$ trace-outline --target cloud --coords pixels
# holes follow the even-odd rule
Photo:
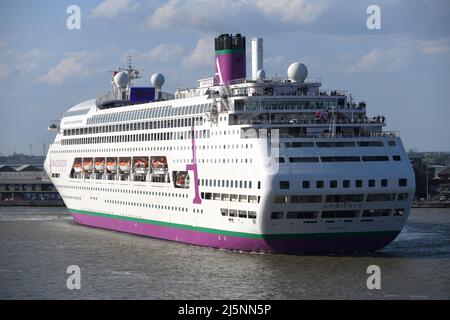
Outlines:
[[[315,21],[329,6],[329,0],[320,0],[316,1],[308,0],[233,0],[235,1],[223,0],[208,1],[204,0],[169,0],[154,11],[146,21],[146,26],[153,30],[165,30],[171,27],[199,30],[207,32],[222,32],[237,31],[236,28],[240,25],[249,23],[248,17],[251,16],[253,25],[268,26],[267,17],[272,17],[279,18],[283,24],[307,24]]]
[[[266,15],[269,16],[273,16],[281,18],[281,21],[287,23],[302,24],[306,24],[314,22],[329,6],[329,2],[325,0],[312,1],[310,0],[256,0],[256,7]]]
[[[134,11],[138,8],[139,4],[134,2],[136,0],[106,0],[93,9],[91,13],[93,17],[100,18],[114,18],[122,14],[130,13]]]
[[[69,79],[73,80],[77,76],[81,77],[85,77],[89,74],[89,70],[86,65],[87,60],[89,59],[89,54],[85,51],[80,52],[75,52],[70,54],[59,62],[55,67],[51,68],[48,72],[37,79],[37,82],[44,83],[51,85],[60,85]]]
[[[352,73],[375,72],[388,72],[396,70],[401,68],[406,65],[409,61],[409,50],[402,48],[389,49],[383,50],[377,48],[362,56],[353,63],[349,65],[345,66],[341,66],[344,72]]]
[[[203,37],[199,39],[196,45],[191,54],[183,59],[183,65],[190,67],[208,66],[209,68],[213,64],[214,58],[214,45],[213,47],[214,42],[213,37]]]
[[[142,58],[157,60],[162,62],[166,62],[172,59],[173,58],[181,55],[183,51],[182,47],[178,45],[170,44],[165,44],[163,43],[154,48],[148,52],[147,53],[143,53],[139,55]]]
[[[0,64],[0,81],[4,81],[4,80],[8,79],[11,73],[11,69],[8,65],[4,64]]]
[[[445,39],[441,39],[430,41],[423,41],[419,44],[420,50],[423,54],[429,55],[440,54],[446,54],[450,53],[450,38],[443,38]]]

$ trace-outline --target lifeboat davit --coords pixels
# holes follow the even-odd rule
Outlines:
[[[90,160],[85,161],[83,163],[83,167],[85,171],[92,171],[93,166],[92,165],[92,161]]]
[[[95,170],[100,171],[104,171],[104,161],[95,161],[94,167],[95,165]]]
[[[130,172],[130,161],[120,161],[119,166],[121,171],[126,172]]]
[[[108,161],[107,164],[107,170],[111,172],[117,172],[117,163],[114,161]]]

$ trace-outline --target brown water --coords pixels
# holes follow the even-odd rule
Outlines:
[[[295,256],[276,254],[260,254],[242,253],[195,246],[86,227],[75,224],[65,208],[21,207],[0,207],[0,299],[32,298],[51,299],[279,299],[450,299],[450,209],[414,209],[404,230],[394,242],[383,250],[371,254],[349,255]],[[78,265],[81,270],[81,290],[68,290],[66,284],[67,276],[66,269],[69,265]],[[368,290],[366,268],[374,264],[381,268],[381,290]]]

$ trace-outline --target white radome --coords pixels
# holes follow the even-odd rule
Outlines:
[[[118,72],[114,77],[114,82],[116,86],[123,89],[127,87],[129,82],[129,77],[127,73],[125,72]]]
[[[290,64],[288,68],[287,73],[289,80],[296,82],[304,82],[308,74],[308,71],[306,65],[300,62],[296,62],[291,64]]]
[[[265,79],[266,75],[264,70],[262,69],[261,69],[257,71],[257,79],[260,80]]]
[[[162,87],[163,83],[164,85],[165,80],[164,76],[160,73],[156,73],[151,76],[151,82],[154,87]]]

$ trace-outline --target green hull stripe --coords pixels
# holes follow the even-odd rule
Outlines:
[[[244,49],[227,49],[223,50],[216,50],[215,53],[217,55],[228,54],[232,53],[236,53],[240,52],[244,53]]]
[[[398,231],[385,231],[363,232],[324,233],[296,234],[256,234],[239,232],[193,226],[160,221],[114,215],[95,212],[72,209],[68,208],[68,210],[74,213],[117,219],[154,225],[181,229],[227,236],[241,237],[259,239],[284,239],[329,238],[354,237],[386,236],[390,236],[397,235]]]

